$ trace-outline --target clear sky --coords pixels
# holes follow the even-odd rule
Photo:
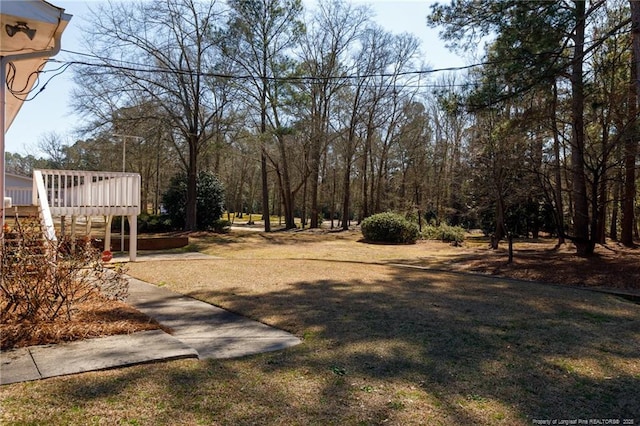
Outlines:
[[[31,101],[25,103],[13,123],[6,135],[6,151],[15,153],[40,155],[37,148],[39,140],[48,133],[55,132],[69,142],[76,140],[73,131],[82,122],[82,118],[74,114],[70,106],[73,72],[69,69],[62,74],[54,78],[40,94]],[[426,17],[429,12],[429,4],[433,2],[428,0],[402,0],[398,1],[388,0],[351,0],[355,3],[371,5],[376,13],[376,21],[382,26],[393,33],[408,32],[414,34],[422,41],[422,51],[424,55],[424,62],[434,69],[464,65],[464,60],[446,49],[443,42],[438,37],[438,30],[427,28]],[[65,12],[74,16],[63,34],[62,49],[82,52],[81,33],[79,27],[86,23],[88,8],[93,2],[94,6],[99,0],[80,1],[76,0],[48,0],[51,4],[65,9]],[[71,57],[62,51],[55,59],[64,60]],[[52,69],[57,64],[48,64],[46,69]],[[310,4],[316,3],[310,0]]]

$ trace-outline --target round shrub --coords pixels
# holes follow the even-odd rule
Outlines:
[[[361,226],[361,230],[365,240],[373,242],[404,243],[415,243],[419,236],[419,230],[417,225],[409,221],[402,216],[394,213],[387,212],[373,215],[362,221]]]
[[[221,182],[217,179],[213,173],[202,171],[198,173],[196,188],[197,195],[196,212],[197,229],[201,230],[208,230],[214,228],[218,219],[220,219],[224,210],[224,188]],[[169,187],[163,195],[163,203],[173,227],[177,229],[184,228],[186,220],[187,178],[186,173],[182,172],[172,176]]]
[[[457,226],[451,226],[443,223],[443,224],[436,226],[429,225],[423,228],[422,237],[429,240],[440,240],[444,242],[448,242],[454,245],[460,245],[464,240],[465,232],[464,228]]]

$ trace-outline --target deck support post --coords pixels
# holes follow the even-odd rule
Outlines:
[[[76,230],[77,216],[73,215],[71,217],[71,236],[70,240],[71,244],[71,253],[75,254],[76,250],[77,241],[76,238]]]
[[[85,234],[91,239],[92,229],[92,217],[89,215],[86,216],[86,230]]]
[[[105,218],[106,227],[105,232],[104,247],[103,251],[111,251],[111,227],[112,223],[113,215],[106,215]]]
[[[129,235],[129,257],[131,262],[135,262],[137,255],[137,215],[129,215],[128,217],[130,230]]]

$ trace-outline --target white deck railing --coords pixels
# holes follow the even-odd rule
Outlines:
[[[37,204],[37,197],[42,198],[42,194],[38,195],[37,181],[40,180],[44,188],[52,216],[86,216],[105,215],[124,216],[137,215],[141,212],[140,197],[140,175],[133,173],[101,172],[57,170],[35,170],[34,175],[33,204]]]
[[[52,216],[72,216],[72,235],[74,218],[78,216],[106,216],[110,225],[112,216],[128,216],[130,229],[129,242],[129,261],[136,261],[137,243],[137,216],[141,211],[140,182],[140,174],[130,173],[55,170],[54,170],[34,170],[33,177],[33,195],[32,204],[39,205],[40,214],[46,236],[50,240],[56,239]],[[109,225],[105,232],[105,250],[109,250],[111,239]]]

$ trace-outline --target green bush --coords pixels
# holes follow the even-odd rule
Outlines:
[[[419,230],[416,224],[407,220],[403,216],[393,213],[387,212],[371,216],[362,221],[361,226],[361,230],[365,240],[373,242],[404,243],[415,243],[419,236]]]
[[[171,222],[169,218],[165,215],[151,215],[147,213],[141,213],[138,217],[138,233],[159,233],[171,231]]]
[[[196,215],[197,229],[202,230],[206,230],[213,229],[217,220],[221,218],[224,210],[224,188],[221,182],[210,172],[202,171],[198,173],[196,188],[197,196]],[[173,227],[177,229],[184,229],[186,221],[187,177],[185,172],[172,176],[169,187],[163,195],[163,203]]]
[[[449,242],[453,244],[461,244],[464,240],[464,236],[465,232],[464,228],[457,226],[451,226],[446,224],[442,224],[438,226],[429,225],[423,228],[422,237],[429,240],[440,240],[444,242]]]
[[[162,233],[172,231],[173,229],[171,221],[169,217],[165,215],[154,215],[143,212],[137,216],[137,230],[139,234],[150,233]],[[121,216],[114,216],[112,220],[111,231],[114,232],[119,233],[121,229]],[[125,218],[125,232],[130,232],[130,227],[129,220]]]

